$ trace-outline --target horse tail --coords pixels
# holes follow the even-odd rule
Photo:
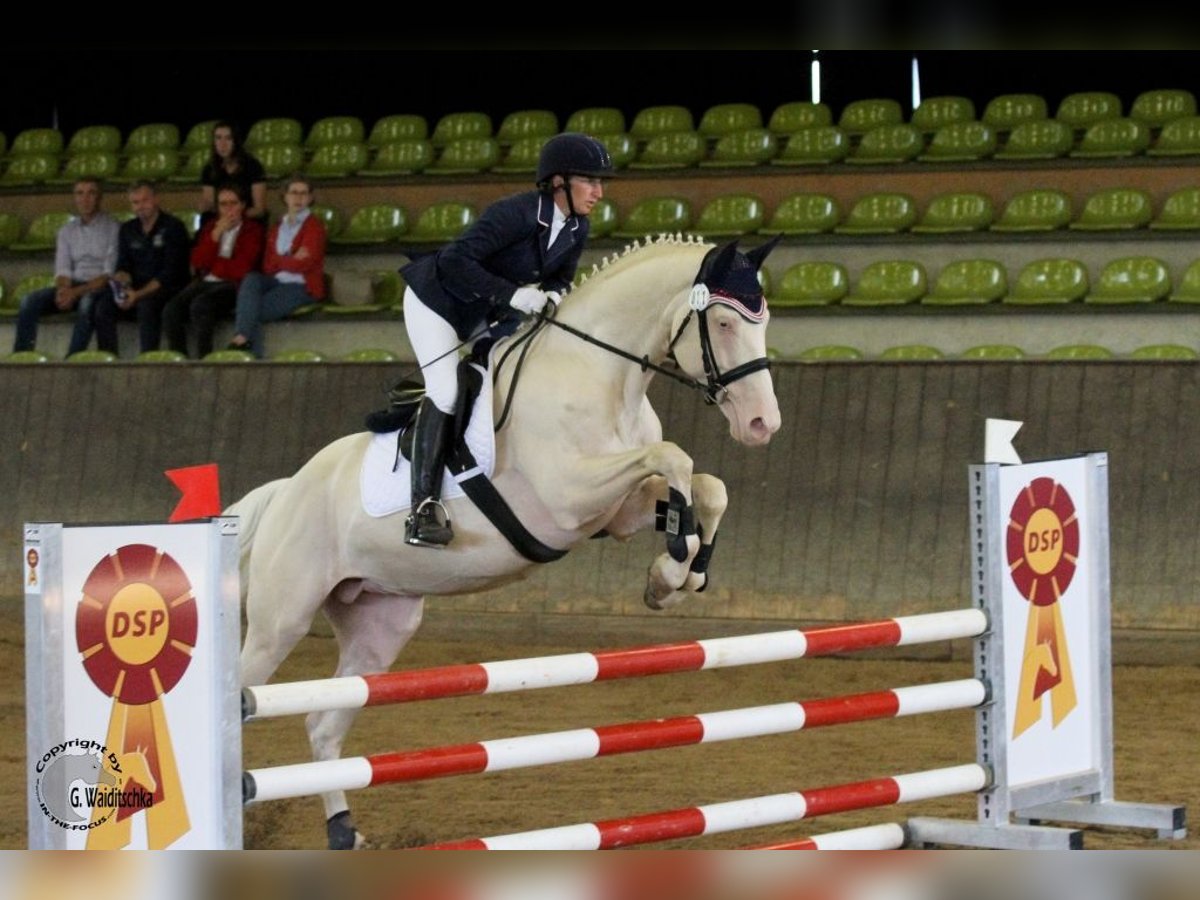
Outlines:
[[[242,597],[244,601],[248,583],[249,561],[257,528],[269,504],[278,492],[290,479],[280,478],[257,487],[232,504],[224,511],[223,515],[239,517],[239,564]]]

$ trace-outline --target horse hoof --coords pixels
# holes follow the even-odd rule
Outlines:
[[[327,822],[327,835],[329,850],[346,850],[361,849],[366,846],[366,841],[353,824],[348,809],[331,817]]]

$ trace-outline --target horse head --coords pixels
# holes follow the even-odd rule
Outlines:
[[[779,238],[744,253],[739,250],[736,240],[707,252],[688,297],[687,310],[681,311],[670,349],[681,368],[691,376],[707,384],[707,396],[729,420],[731,436],[746,446],[765,445],[780,426],[781,418],[766,355],[766,325],[770,316],[757,273]],[[699,340],[681,340],[694,318]]]

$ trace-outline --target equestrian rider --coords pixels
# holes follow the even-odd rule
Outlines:
[[[509,308],[531,315],[541,313],[548,303],[557,303],[572,282],[589,230],[588,215],[603,195],[604,179],[614,174],[610,156],[601,141],[580,133],[563,133],[549,139],[541,151],[536,176],[537,189],[497,200],[459,237],[435,253],[410,262],[400,270],[407,283],[404,299],[404,323],[425,378],[425,394],[417,411],[412,449],[412,511],[405,526],[408,544],[441,547],[452,541],[453,533],[440,497],[443,466],[457,398],[457,347],[488,332]]]

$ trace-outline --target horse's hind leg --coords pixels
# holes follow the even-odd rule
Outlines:
[[[335,592],[325,603],[324,610],[340,647],[336,677],[370,674],[388,670],[401,650],[417,630],[422,618],[423,602],[421,597],[388,595],[366,592],[361,593],[351,602],[343,602]],[[358,709],[316,712],[307,716],[306,725],[315,761],[339,759],[345,737],[358,713]],[[365,841],[352,822],[346,797],[342,790],[322,794],[330,849],[352,849],[364,846]]]

